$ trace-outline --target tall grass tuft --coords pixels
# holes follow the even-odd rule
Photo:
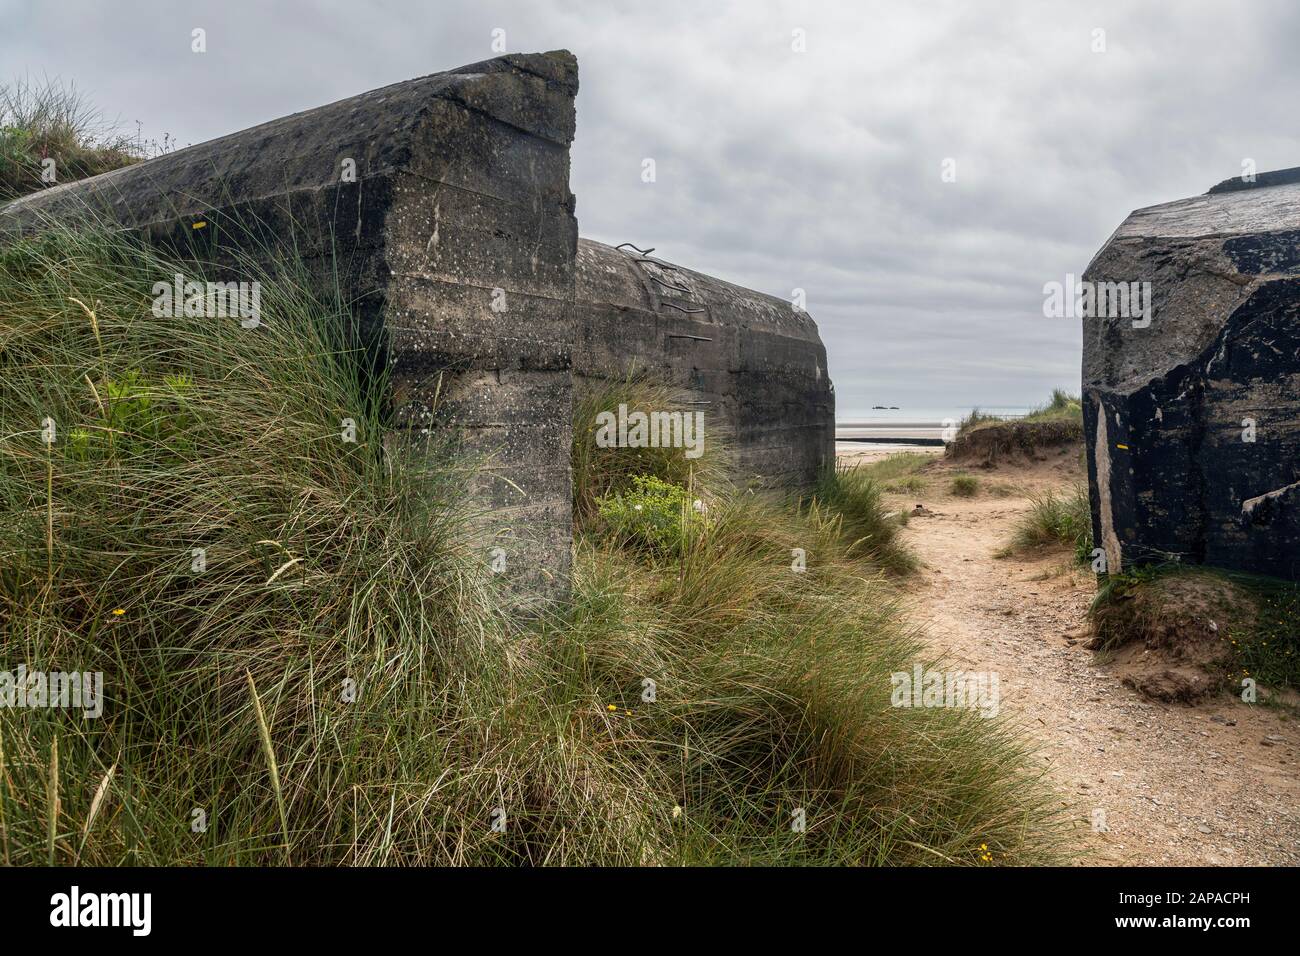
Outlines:
[[[1087,486],[1078,483],[1070,493],[1059,495],[1054,492],[1031,496],[1031,509],[1017,520],[1010,542],[998,553],[1003,557],[1024,553],[1050,546],[1066,546],[1072,550],[1077,561],[1083,563],[1090,560],[1093,547],[1091,512]]]
[[[98,721],[55,710],[0,710],[8,785],[0,789],[12,862],[36,862],[51,832],[54,862],[255,864],[280,862],[287,851],[296,863],[459,863],[533,859],[534,848],[514,829],[504,839],[489,828],[492,808],[505,804],[515,820],[581,809],[582,797],[556,780],[565,763],[594,782],[581,741],[557,741],[551,727],[527,717],[530,696],[547,678],[512,636],[479,555],[463,533],[463,468],[432,450],[408,456],[392,435],[381,442],[380,379],[365,376],[341,305],[317,300],[291,275],[264,275],[261,325],[247,330],[234,319],[157,317],[150,310],[152,283],[197,269],[168,262],[122,238],[91,230],[57,230],[0,250],[0,661],[46,671],[103,671],[107,701]],[[56,736],[62,815],[37,800]],[[117,765],[96,808],[95,827],[81,853],[71,837],[90,817],[96,786]],[[259,723],[246,674],[255,682],[266,721]],[[341,439],[344,417],[358,423],[356,442]],[[263,730],[269,733],[277,769],[269,768]],[[54,444],[41,441],[46,421],[55,426]]]
[[[576,603],[571,621],[552,638],[580,671],[567,693],[581,693],[622,761],[638,768],[642,812],[659,826],[648,859],[682,864],[981,865],[981,846],[994,847],[995,862],[1029,864],[1061,858],[1059,821],[1014,726],[962,711],[891,706],[891,676],[924,659],[917,633],[905,622],[892,581],[861,552],[853,532],[826,507],[799,512],[748,493],[717,503],[707,529],[672,571],[650,570],[632,556],[584,539],[577,564]],[[803,571],[791,565],[796,547],[807,555]]]
[[[138,161],[144,153],[140,147],[112,128],[75,88],[49,79],[39,81],[21,79],[0,87],[0,204],[51,185],[93,176]],[[41,177],[49,169],[55,178],[48,181]]]
[[[893,572],[907,572],[916,568],[916,558],[897,540],[901,524],[883,510],[881,498],[882,489],[870,466],[838,464],[823,471],[811,502],[813,509],[828,509],[838,525],[841,535],[850,542],[855,552]]]
[[[712,485],[706,521],[664,562],[648,564],[610,539],[579,535],[573,601],[528,625],[511,620],[470,532],[466,466],[441,445],[411,449],[382,427],[383,383],[352,336],[345,304],[322,300],[291,273],[265,275],[259,328],[224,319],[156,317],[149,308],[151,283],[194,271],[105,232],[55,230],[0,250],[0,661],[43,671],[103,671],[107,698],[98,720],[65,710],[0,708],[0,817],[6,862],[98,865],[657,864],[978,864],[1057,861],[1062,824],[1014,726],[960,710],[891,707],[891,675],[924,658],[885,569],[900,559],[874,483],[851,471],[833,475],[803,508]],[[575,436],[575,492],[590,503],[638,473],[699,484],[702,472],[686,460],[623,463],[587,446]],[[344,417],[358,423],[355,443],[339,434]]]

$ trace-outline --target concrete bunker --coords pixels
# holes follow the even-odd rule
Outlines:
[[[580,238],[576,263],[577,334],[573,357],[574,382],[579,388],[586,379],[620,378],[634,365],[688,392],[705,412],[710,425],[734,442],[737,478],[763,485],[807,485],[834,459],[834,396],[826,366],[826,354],[812,319],[787,302],[666,262],[629,243],[617,248]]]
[[[1300,580],[1300,168],[1262,174],[1252,183],[1229,179],[1200,196],[1134,211],[1096,255],[1083,278],[1096,282],[1149,282],[1152,296],[1149,318],[1093,317],[1084,318],[1083,379],[1086,444],[1095,541],[1105,549],[1112,573],[1134,564],[1180,561]]]
[[[488,461],[473,495],[485,519],[485,547],[500,546],[506,554],[505,573],[522,594],[544,598],[567,589],[571,549],[571,415],[574,381],[625,374],[630,363],[655,371],[692,393],[709,418],[733,432],[743,476],[771,483],[809,481],[833,456],[833,398],[823,349],[812,320],[784,302],[690,271],[579,239],[569,178],[569,149],[575,135],[576,59],[565,50],[542,54],[513,54],[393,85],[12,202],[0,210],[0,239],[13,238],[55,221],[93,215],[134,231],[180,257],[233,265],[240,256],[291,252],[323,286],[340,292],[390,374],[391,429],[454,428],[470,452]]]

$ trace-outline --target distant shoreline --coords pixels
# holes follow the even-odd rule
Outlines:
[[[868,442],[922,444],[943,444],[944,422],[928,420],[921,421],[855,422],[837,422],[835,432],[836,442]]]
[[[944,445],[942,437],[931,437],[927,435],[915,435],[911,434],[891,435],[850,436],[842,433],[837,428],[836,443],[858,443],[912,445]]]
[[[851,443],[862,442],[888,444],[903,444],[915,446],[935,446],[944,444],[944,432],[961,421],[969,413],[949,412],[926,409],[905,417],[877,417],[857,416],[836,421],[835,438],[838,443]],[[996,417],[1010,420],[1022,417],[1029,409],[1002,408],[991,411]]]

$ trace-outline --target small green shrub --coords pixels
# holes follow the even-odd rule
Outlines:
[[[972,497],[976,495],[979,489],[980,482],[976,476],[965,474],[960,474],[953,477],[950,487],[951,494],[962,497]]]
[[[97,417],[70,430],[66,456],[78,462],[101,461],[149,456],[159,459],[184,459],[192,450],[191,430],[196,423],[194,415],[187,405],[194,383],[186,374],[164,374],[157,384],[150,384],[138,370],[130,370],[104,383],[104,393]]]
[[[611,493],[598,499],[598,516],[603,532],[635,550],[645,551],[659,557],[678,557],[683,554],[691,536],[700,530],[704,520],[686,489],[651,475],[639,475],[631,478],[631,486],[627,491]]]
[[[684,393],[643,373],[630,372],[624,379],[589,382],[575,396],[572,419],[573,439],[571,454],[575,530],[582,531],[596,519],[600,498],[629,490],[633,477],[651,475],[675,486],[719,488],[728,472],[727,436],[706,416],[701,457],[690,459],[681,447],[603,447],[597,443],[598,417],[603,412],[614,412],[622,405],[632,412],[674,412],[693,413],[696,409],[686,403]]]

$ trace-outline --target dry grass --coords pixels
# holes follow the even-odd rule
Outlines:
[[[0,203],[58,184],[97,175],[138,161],[143,155],[141,148],[119,133],[73,88],[48,79],[43,81],[22,80],[0,87]],[[55,177],[49,182],[42,178],[51,174]]]

